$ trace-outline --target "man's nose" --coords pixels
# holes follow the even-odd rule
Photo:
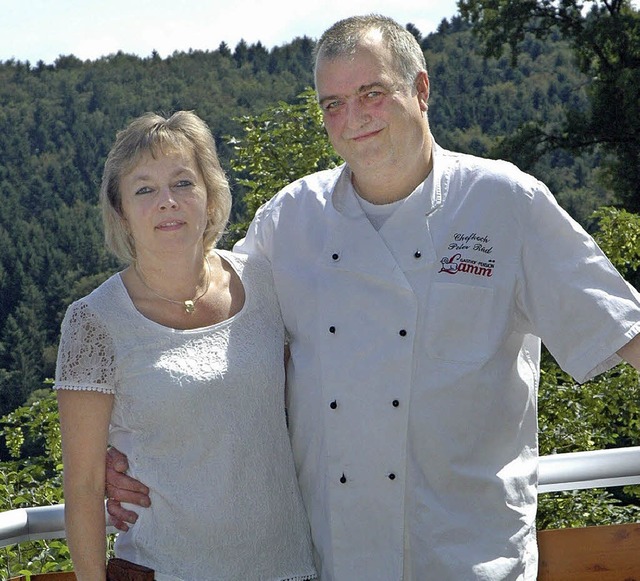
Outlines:
[[[354,99],[350,99],[347,103],[347,122],[351,128],[359,128],[371,120],[371,117],[363,103],[358,97]]]

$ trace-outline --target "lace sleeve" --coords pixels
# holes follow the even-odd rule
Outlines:
[[[61,337],[58,354],[54,389],[90,390],[113,394],[115,390],[115,362],[113,342],[109,332],[85,302],[81,301],[70,306],[63,321],[61,329]]]

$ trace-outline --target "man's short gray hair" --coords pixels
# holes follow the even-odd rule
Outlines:
[[[354,16],[338,21],[325,31],[316,45],[314,54],[316,71],[319,60],[331,60],[351,56],[355,53],[362,39],[371,31],[376,30],[380,32],[383,42],[390,51],[399,77],[405,81],[408,86],[413,86],[419,72],[426,69],[426,63],[422,49],[413,35],[391,18],[376,14]]]

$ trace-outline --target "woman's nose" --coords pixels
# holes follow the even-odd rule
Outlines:
[[[178,205],[173,193],[170,188],[165,188],[161,191],[160,198],[160,209],[169,209],[167,208],[175,209]]]

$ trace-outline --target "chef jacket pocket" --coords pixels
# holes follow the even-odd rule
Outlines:
[[[476,363],[486,360],[490,352],[489,334],[494,291],[490,288],[451,283],[434,283],[430,291],[427,308],[425,328],[426,332],[426,349],[430,356],[437,359],[459,362]]]

